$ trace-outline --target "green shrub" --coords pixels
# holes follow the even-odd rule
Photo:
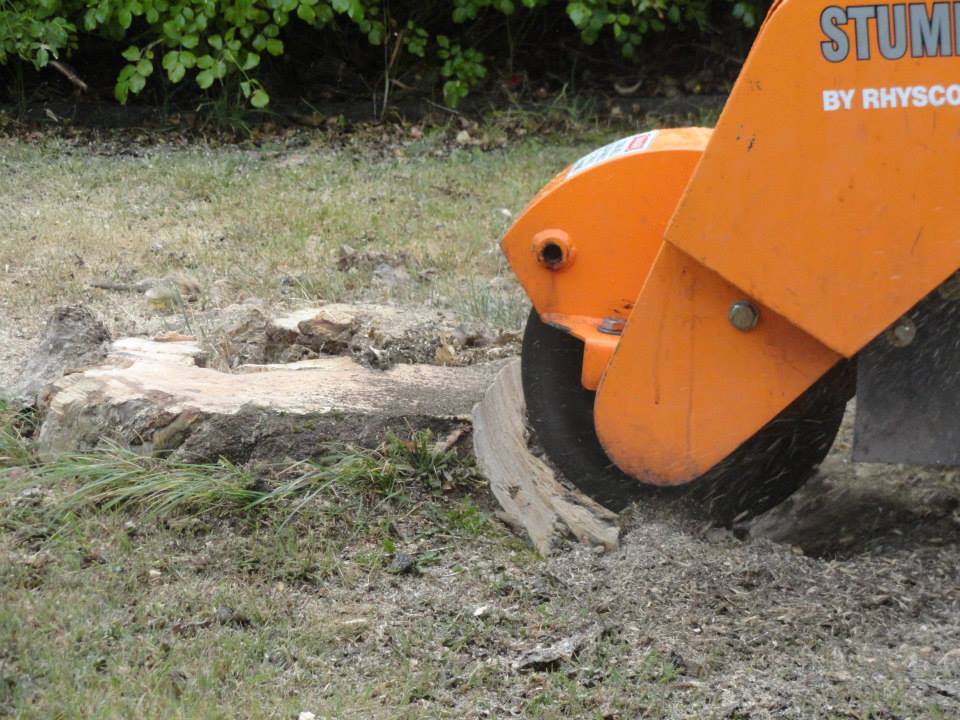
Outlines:
[[[469,39],[474,25],[522,13],[543,15],[561,5],[550,0],[466,0],[382,3],[374,0],[0,0],[0,64],[17,57],[39,68],[77,48],[86,36],[99,36],[114,42],[126,63],[119,73],[113,92],[122,104],[162,73],[170,84],[192,81],[203,90],[230,83],[257,109],[268,104],[270,99],[257,74],[265,56],[282,56],[285,51],[283,29],[297,23],[321,33],[361,32],[368,44],[385,47],[390,66],[404,59],[430,61],[440,70],[445,101],[454,107],[487,76],[487,58]],[[646,35],[674,26],[694,26],[705,32],[709,27],[711,9],[720,5],[748,28],[757,22],[758,5],[750,0],[580,0],[562,3],[566,15],[588,46],[603,38],[613,38],[625,57],[632,57]]]

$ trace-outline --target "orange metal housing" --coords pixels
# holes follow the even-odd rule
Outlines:
[[[700,165],[665,238],[846,357],[851,356],[960,267],[957,182],[960,153],[960,4],[923,2],[858,6],[801,0],[784,0],[771,11],[745,64]],[[927,43],[927,26],[934,28]]]
[[[540,316],[585,341],[584,387],[595,389],[619,338],[601,333],[598,328],[604,317],[627,318],[663,240],[664,231],[710,136],[710,130],[696,128],[662,130],[625,139],[619,149],[608,150],[608,157],[594,153],[595,165],[567,168],[541,191],[503,238],[500,246]],[[573,256],[553,266],[543,261],[543,250],[552,238]]]

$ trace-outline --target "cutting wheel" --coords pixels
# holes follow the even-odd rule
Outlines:
[[[525,331],[522,354],[522,379],[529,421],[543,450],[565,478],[603,505],[618,512],[629,504],[655,493],[685,496],[714,523],[727,526],[777,505],[804,484],[828,452],[839,429],[847,402],[856,384],[853,363],[841,362],[770,422],[707,473],[681,488],[658,488],[643,484],[619,470],[608,458],[596,436],[593,421],[594,393],[583,388],[580,381],[584,345],[580,340],[541,321],[535,310],[531,312]]]

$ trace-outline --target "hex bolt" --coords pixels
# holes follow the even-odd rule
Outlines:
[[[734,328],[743,332],[748,332],[754,329],[758,325],[760,314],[756,307],[748,301],[736,301],[729,307],[728,316],[729,321]]]
[[[626,320],[616,317],[604,317],[598,329],[602,333],[610,335],[621,335],[626,324]]]
[[[909,317],[902,317],[890,328],[887,334],[887,339],[890,345],[900,348],[907,347],[913,343],[917,334],[917,329],[915,324]]]

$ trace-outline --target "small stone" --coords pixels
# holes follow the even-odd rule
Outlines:
[[[33,506],[41,504],[48,494],[48,491],[40,487],[29,487],[20,492],[13,501],[13,506]],[[20,470],[20,468],[14,468],[14,470]],[[11,477],[12,473],[7,476]]]
[[[463,145],[470,144],[472,140],[470,133],[466,130],[461,130],[456,136],[456,143]]]
[[[396,553],[386,569],[389,573],[398,575],[409,574],[419,574],[419,569],[417,566],[415,557],[405,553]]]
[[[307,711],[303,711],[298,714],[298,720],[316,720],[316,716],[314,713]]]
[[[547,670],[554,669],[564,661],[570,661],[587,639],[585,636],[578,635],[560,641],[550,646],[539,646],[524,653],[511,664],[514,671],[533,670]]]
[[[490,612],[490,605],[483,605],[474,609],[473,614],[474,618],[483,618],[488,616]]]

